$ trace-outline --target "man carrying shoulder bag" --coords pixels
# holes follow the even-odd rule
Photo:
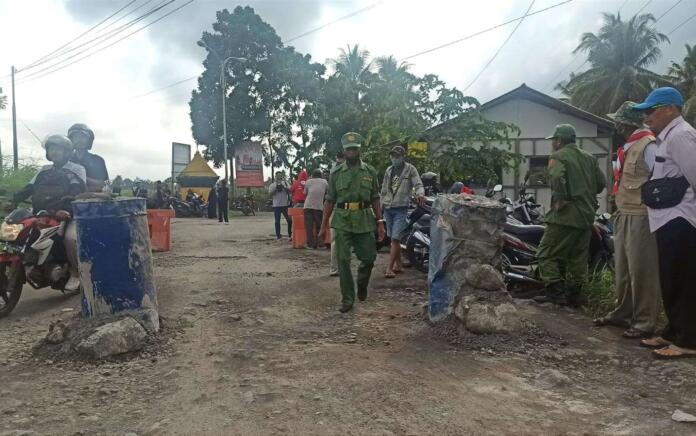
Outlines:
[[[684,120],[681,114],[684,101],[680,93],[670,86],[653,90],[644,102],[632,107],[643,114],[645,123],[656,135],[657,152],[651,179],[643,185],[641,194],[643,203],[647,206],[651,231],[656,235],[659,263],[659,270],[663,301],[668,323],[660,336],[641,341],[641,345],[654,349],[654,356],[664,359],[676,359],[696,356],[696,323],[693,318],[696,314],[696,293],[693,288],[696,281],[696,195],[694,189],[696,185],[696,130]]]

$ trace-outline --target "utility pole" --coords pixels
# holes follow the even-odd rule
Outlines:
[[[11,76],[12,98],[12,118],[13,140],[13,167],[16,172],[18,169],[18,146],[17,137],[16,114],[16,106],[15,102],[16,98],[15,83],[15,68],[13,65],[11,68]]]

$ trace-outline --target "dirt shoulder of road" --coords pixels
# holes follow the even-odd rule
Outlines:
[[[517,302],[534,326],[520,338],[460,336],[453,325],[431,326],[422,314],[427,295],[425,275],[411,270],[390,281],[382,276],[386,253],[379,256],[367,301],[345,316],[335,310],[339,301],[338,279],[328,276],[329,250],[293,250],[288,241],[275,241],[271,214],[256,217],[234,218],[229,226],[202,219],[175,220],[172,252],[155,254],[156,279],[163,325],[159,345],[123,359],[105,362],[53,361],[32,351],[52,320],[73,317],[79,308],[79,298],[27,291],[12,317],[0,320],[0,434],[6,434],[210,434],[380,434],[385,435],[468,434],[696,434],[696,424],[676,423],[669,418],[675,409],[696,413],[696,366],[690,361],[666,362],[654,360],[647,351],[620,337],[620,330],[591,328],[589,319],[578,312]]]

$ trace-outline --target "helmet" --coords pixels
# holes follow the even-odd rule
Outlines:
[[[85,124],[78,123],[71,126],[68,130],[68,137],[70,137],[73,133],[77,132],[81,132],[88,136],[89,140],[89,144],[87,148],[88,150],[92,148],[92,145],[95,138],[94,132]]]
[[[64,148],[67,152],[72,152],[73,148],[73,144],[71,140],[67,137],[62,135],[56,135],[51,135],[47,136],[42,145],[44,149],[48,149],[49,146],[58,146]]]

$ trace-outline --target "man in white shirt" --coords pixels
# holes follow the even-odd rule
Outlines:
[[[680,93],[674,88],[664,87],[653,90],[645,101],[633,108],[643,113],[645,123],[656,135],[657,151],[651,180],[662,179],[666,182],[678,182],[687,187],[679,203],[670,207],[648,208],[650,228],[656,236],[659,261],[659,270],[663,301],[668,323],[661,336],[641,341],[642,346],[653,348],[656,357],[666,359],[696,357],[696,293],[693,288],[696,281],[696,197],[694,189],[696,185],[696,130],[683,119],[681,112],[684,102]]]

